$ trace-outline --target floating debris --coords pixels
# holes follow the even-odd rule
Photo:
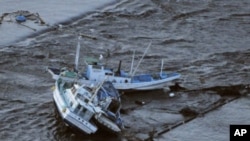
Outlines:
[[[145,105],[145,103],[146,102],[137,100],[136,99],[135,104],[140,105]]]
[[[32,29],[34,31],[35,31],[37,30],[33,28],[23,24],[21,24],[29,20],[30,21],[34,21],[34,23],[39,23],[41,25],[46,25],[45,21],[42,19],[38,13],[32,13],[28,11],[20,10],[19,11],[8,13],[3,13],[1,17],[0,15],[0,24],[4,23],[3,22],[3,21],[10,22],[14,22],[25,27]],[[13,20],[14,19],[16,20]]]
[[[174,97],[176,95],[174,93],[170,93],[169,96],[170,97]]]
[[[22,23],[20,22],[25,22],[26,21],[26,17],[22,15],[18,15],[17,17],[16,15],[16,21]]]

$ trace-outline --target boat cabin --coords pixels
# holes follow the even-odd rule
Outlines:
[[[103,79],[107,79],[107,81],[111,81],[113,83],[131,83],[131,79],[127,73],[126,73],[122,70],[115,71],[112,69],[106,68],[101,64],[97,62],[99,61],[95,61],[93,62],[88,62],[87,65],[86,77],[88,80],[99,81],[103,81]]]
[[[94,115],[94,114],[93,107],[92,109],[89,105],[88,106],[89,102],[97,103],[97,99],[95,97],[91,102],[91,98],[93,95],[91,91],[92,89],[88,86],[83,86],[75,85],[71,82],[61,82],[63,86],[63,91],[65,91],[64,95],[65,101],[71,111],[83,118],[83,119],[88,120]]]

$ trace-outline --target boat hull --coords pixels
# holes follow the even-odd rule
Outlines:
[[[82,131],[87,134],[92,134],[96,132],[97,131],[97,127],[89,122],[77,116],[72,112],[69,109],[66,105],[58,89],[56,88],[53,93],[53,98],[57,109],[61,117],[65,122],[66,124],[71,126],[72,127],[76,128]]]
[[[113,83],[114,87],[119,90],[151,90],[162,89],[167,87],[171,84],[169,83],[173,83],[172,81],[180,77],[179,75],[175,75],[177,76],[173,76],[168,78],[157,80],[152,81],[148,82],[131,83]]]
[[[110,132],[111,133],[120,133],[121,131],[121,130],[118,126],[117,124],[116,124],[112,121],[106,117],[102,115],[100,116],[95,116],[95,121],[97,124],[98,125],[103,129]]]
[[[123,82],[122,83],[112,81],[116,78],[113,76],[111,76],[107,77],[107,81],[111,81],[114,86],[117,90],[127,91],[140,90],[144,91],[151,90],[163,89],[169,87],[173,82],[173,80],[180,78],[180,74],[176,74],[172,75],[163,79],[156,80],[147,82],[136,82],[130,83],[132,82],[127,83]],[[63,77],[58,75],[60,74],[56,73],[53,69],[48,69],[48,71],[52,76],[53,79],[56,80],[60,77],[66,81],[78,81],[79,83],[86,84],[97,83],[97,81],[92,80],[88,80],[84,78],[77,79],[69,77]]]

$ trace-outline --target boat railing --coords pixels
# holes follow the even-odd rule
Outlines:
[[[132,81],[132,83],[141,82],[149,82],[153,80],[151,75],[147,74],[142,74],[144,75],[139,75],[133,76]]]

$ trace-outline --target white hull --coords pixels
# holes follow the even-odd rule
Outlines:
[[[97,131],[97,127],[93,125],[89,122],[83,119],[76,115],[72,112],[69,109],[64,101],[63,97],[61,95],[58,90],[57,85],[53,93],[53,98],[54,100],[59,113],[60,113],[60,115],[67,123],[72,125],[76,127],[82,131],[83,131],[88,134],[91,134],[96,132]]]
[[[157,80],[148,82],[131,83],[113,83],[114,87],[119,90],[151,90],[162,89],[169,86],[168,84],[170,84],[172,80],[176,79],[177,78],[179,77],[170,77],[172,78],[166,79]]]
[[[106,81],[111,81],[113,85],[118,90],[124,90],[122,91],[131,90],[151,90],[162,89],[170,86],[168,85],[171,84],[173,80],[177,79],[181,76],[177,75],[175,76],[173,76],[166,78],[158,80],[156,80],[148,82],[140,82],[136,83],[126,82],[128,83],[121,82],[123,83],[118,82],[112,82],[112,81],[113,80],[117,78],[118,77],[112,76],[107,77]],[[77,79],[73,78],[65,77],[60,76],[60,79],[61,78],[67,81],[75,81],[79,82],[83,84],[86,84],[97,83],[97,81],[84,79],[85,78]],[[52,71],[48,69],[48,71],[52,76],[53,79],[57,80],[59,77],[59,75],[56,74]]]

